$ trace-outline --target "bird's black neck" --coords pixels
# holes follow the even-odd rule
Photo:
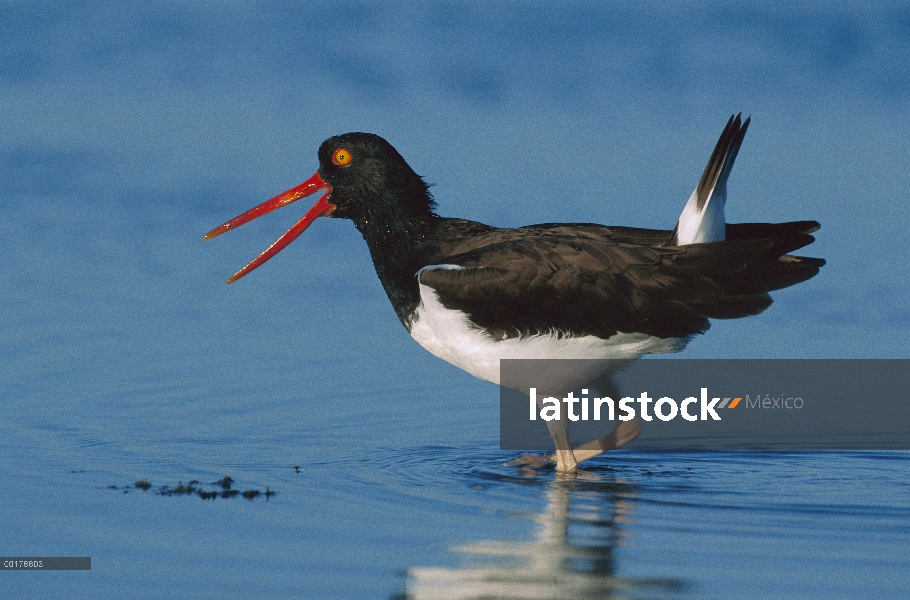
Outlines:
[[[432,210],[433,204],[428,192],[424,191],[426,210],[404,210],[402,203],[394,201],[377,203],[377,210],[368,212],[359,218],[352,219],[367,243],[376,272],[402,324],[410,331],[414,315],[420,300],[419,287],[416,275],[417,271],[428,264],[426,243],[442,220]]]

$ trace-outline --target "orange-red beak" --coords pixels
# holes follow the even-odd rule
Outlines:
[[[228,285],[249,273],[270,259],[298,237],[318,217],[330,215],[336,206],[327,200],[331,193],[331,186],[321,178],[317,172],[309,179],[300,185],[289,190],[251,209],[214,229],[204,236],[204,240],[208,240],[272,211],[295,201],[323,190],[328,190],[299,221],[255,259],[240,270],[227,280]]]

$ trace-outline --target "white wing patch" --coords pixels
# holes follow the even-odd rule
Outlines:
[[[721,241],[725,240],[725,220],[726,180],[718,182],[701,211],[697,207],[698,194],[697,190],[692,193],[679,218],[677,233],[677,244],[682,245]]]
[[[415,275],[419,278],[420,274],[424,271],[429,270],[465,270],[465,268],[461,266],[453,264],[439,264],[437,265],[428,265],[424,267],[417,271]]]
[[[742,120],[739,114],[731,117],[719,139],[696,189],[691,195],[678,220],[675,243],[679,245],[725,241],[725,208],[727,188],[727,182],[751,119]]]

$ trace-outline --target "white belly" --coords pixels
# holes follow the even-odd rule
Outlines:
[[[495,384],[500,384],[500,359],[620,359],[631,360],[648,353],[667,353],[681,351],[691,338],[674,338],[664,339],[639,333],[619,333],[605,340],[594,336],[572,337],[560,337],[554,334],[538,335],[497,341],[471,325],[465,313],[444,308],[433,289],[420,284],[421,301],[417,311],[417,319],[410,331],[411,336],[429,352],[479,378]]]

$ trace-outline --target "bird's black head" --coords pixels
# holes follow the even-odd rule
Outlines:
[[[408,248],[417,244],[433,225],[435,218],[435,205],[425,183],[386,140],[374,134],[362,133],[349,133],[331,138],[322,143],[318,152],[319,170],[310,179],[210,231],[203,239],[209,239],[301,198],[322,191],[326,192],[298,222],[271,246],[227,281],[231,283],[255,269],[277,253],[297,237],[318,217],[329,216],[351,219],[364,236],[374,256],[393,256],[386,261],[401,262],[393,257],[407,252]]]
[[[393,146],[380,136],[367,133],[348,133],[327,139],[319,148],[319,176],[332,187],[328,200],[336,207],[329,216],[351,219],[364,234],[373,221],[387,226],[389,221],[406,222],[427,217],[432,214],[435,205],[422,178],[415,173]]]

